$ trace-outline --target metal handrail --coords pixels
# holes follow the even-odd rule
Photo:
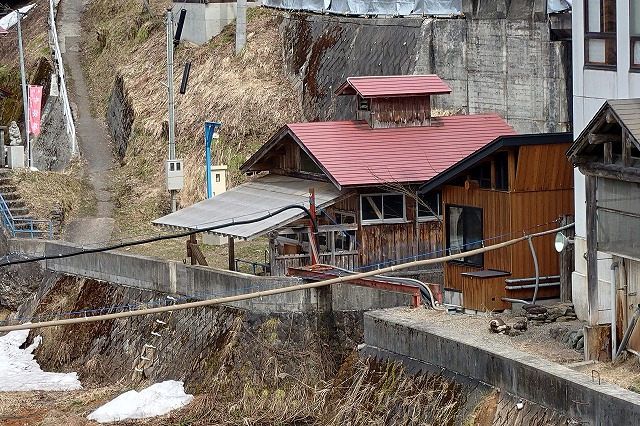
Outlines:
[[[29,238],[39,238],[43,236],[48,236],[49,239],[52,239],[53,231],[51,220],[47,220],[26,218],[14,218],[2,194],[0,194],[0,214],[2,218],[2,224],[3,228],[10,232],[11,236],[15,237],[20,234],[29,234]],[[22,224],[24,223],[28,224],[27,229],[16,228],[16,223]],[[48,225],[46,230],[39,229],[36,225],[40,223]]]

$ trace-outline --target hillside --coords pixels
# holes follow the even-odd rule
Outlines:
[[[151,13],[143,13],[140,0],[98,0],[90,3],[84,17],[85,33],[93,35],[84,41],[84,55],[87,75],[93,94],[92,105],[98,115],[122,117],[121,121],[110,119],[109,128],[123,126],[124,138],[115,141],[121,167],[116,173],[117,185],[115,189],[118,222],[122,232],[144,229],[152,219],[168,212],[170,208],[164,178],[164,161],[168,155],[167,119],[165,1],[151,1]],[[248,15],[247,45],[238,57],[234,52],[234,27],[230,26],[204,47],[182,42],[175,51],[175,88],[179,87],[182,67],[186,60],[193,62],[186,95],[176,94],[176,155],[185,160],[185,188],[179,192],[179,206],[186,206],[203,199],[206,195],[203,133],[204,121],[217,121],[223,124],[220,141],[212,150],[212,162],[228,164],[230,171],[229,181],[232,186],[242,181],[238,166],[283,123],[300,119],[297,96],[282,72],[281,45],[278,33],[278,13],[264,9],[251,9]],[[120,107],[109,101],[118,97],[124,101]]]

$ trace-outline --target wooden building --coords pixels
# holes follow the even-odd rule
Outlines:
[[[449,254],[472,250],[522,236],[556,227],[555,220],[562,215],[573,215],[573,173],[571,165],[565,160],[564,153],[571,144],[572,137],[570,133],[506,136],[499,138],[429,181],[420,188],[420,192],[435,193],[441,198],[444,222],[442,238]],[[502,298],[531,300],[536,274],[532,252],[528,242],[520,242],[512,246],[445,263],[445,296],[467,308],[477,310],[500,310],[510,307],[510,303]],[[538,297],[559,296],[559,276],[558,256],[553,246],[553,234],[532,240],[539,267],[539,277],[555,277],[539,289]]]
[[[640,303],[640,123],[640,99],[607,100],[578,137],[567,153],[569,159],[585,177],[586,207],[586,243],[575,249],[585,254],[587,277],[584,287],[579,281],[574,281],[574,298],[587,301],[589,326],[584,333],[593,344],[587,350],[588,358],[604,360],[615,354],[625,332],[634,323],[633,316]],[[629,349],[640,351],[640,328],[636,327],[631,332],[628,344]]]
[[[316,201],[319,228],[316,254],[310,240],[309,219],[303,211],[288,210],[255,223],[223,227],[211,231],[234,238],[252,238],[259,235],[269,235],[271,248],[270,267],[272,276],[285,274],[288,267],[308,265],[315,254],[319,261],[348,269],[364,269],[442,255],[443,243],[441,201],[437,193],[418,193],[419,187],[490,144],[498,137],[516,133],[499,115],[489,114],[432,117],[430,96],[450,93],[449,87],[436,75],[350,78],[335,93],[354,97],[355,120],[287,124],[277,131],[264,145],[241,166],[242,172],[258,175],[251,181],[217,196],[156,220],[154,224],[192,229],[212,223],[212,217],[219,223],[236,218],[254,218],[285,205],[298,204],[309,207],[309,189],[323,196]]]

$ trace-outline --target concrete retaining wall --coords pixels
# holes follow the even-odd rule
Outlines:
[[[335,96],[335,91],[349,76],[378,75],[437,74],[452,88],[452,94],[433,97],[432,107],[462,113],[497,113],[520,133],[560,132],[571,130],[571,43],[567,41],[552,41],[549,24],[545,11],[546,3],[536,1],[523,5],[519,14],[491,12],[470,14],[470,18],[459,19],[437,18],[419,18],[367,19],[294,13],[286,15],[280,29],[282,35],[285,71],[300,94],[301,109],[307,121],[354,119],[355,100],[350,96]]]
[[[367,345],[404,357],[408,357],[434,367],[444,369],[451,373],[489,384],[525,400],[532,401],[564,414],[571,419],[585,425],[616,425],[640,424],[640,395],[606,383],[599,384],[583,374],[510,348],[500,347],[460,333],[433,327],[426,323],[403,318],[390,311],[375,311],[364,314],[364,338]]]
[[[205,298],[222,297],[283,287],[302,283],[298,279],[283,277],[264,277],[198,266],[185,265],[181,262],[165,260],[118,251],[108,251],[46,260],[39,263],[43,268],[50,271],[73,275],[163,294],[176,294],[197,298]],[[358,311],[398,306],[408,306],[411,302],[410,295],[353,286],[346,284],[340,284],[328,289],[308,289],[231,303],[232,306],[258,313],[326,311],[332,310],[347,311]],[[8,240],[9,251],[13,253],[24,253],[30,256],[52,256],[78,252],[83,248],[66,242],[19,239]]]

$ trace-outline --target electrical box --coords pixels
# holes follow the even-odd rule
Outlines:
[[[167,190],[179,190],[183,189],[184,183],[183,160],[166,160],[166,174]]]
[[[214,197],[221,194],[226,191],[226,185],[227,165],[212,165],[211,168],[212,194]]]

